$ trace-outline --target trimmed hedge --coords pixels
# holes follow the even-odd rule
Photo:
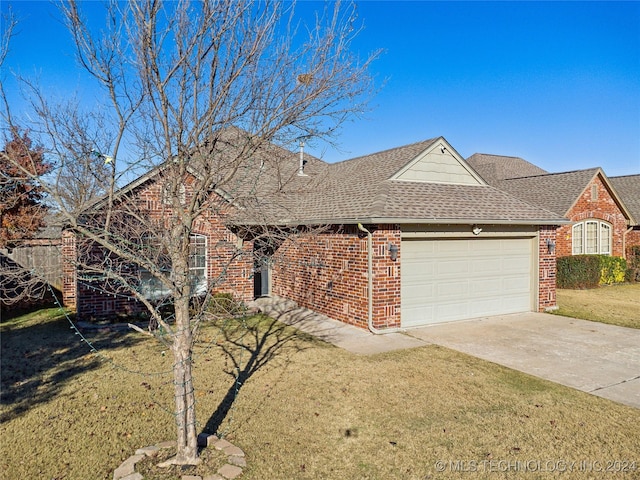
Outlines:
[[[599,285],[600,273],[600,265],[598,256],[594,255],[581,255],[577,256],[569,256],[557,258],[557,288],[571,288],[575,289],[582,288],[595,288]]]
[[[582,289],[583,288],[595,288],[601,285],[607,285],[624,282],[627,269],[627,264],[625,259],[620,257],[613,257],[605,255],[578,255],[576,256],[559,257],[557,260],[557,284],[558,288]]]

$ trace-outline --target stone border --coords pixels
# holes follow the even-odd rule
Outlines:
[[[182,475],[180,480],[233,480],[242,475],[243,469],[247,466],[245,454],[241,449],[226,440],[210,434],[203,433],[198,435],[198,447],[209,447],[213,446],[216,450],[222,450],[227,456],[227,463],[218,469],[216,473],[203,477],[195,475]],[[136,450],[135,454],[125,460],[113,473],[113,480],[143,480],[144,477],[139,473],[135,471],[135,464],[146,457],[155,457],[161,449],[175,448],[177,442],[173,441],[169,441],[150,446],[141,448]]]

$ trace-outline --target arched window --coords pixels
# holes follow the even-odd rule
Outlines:
[[[574,224],[572,228],[572,255],[589,254],[600,254],[611,255],[612,248],[612,240],[611,225],[603,221],[594,219],[590,219]]]

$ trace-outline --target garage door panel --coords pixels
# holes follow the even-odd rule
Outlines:
[[[422,306],[418,307],[406,307],[406,315],[410,318],[418,318],[424,316],[426,316],[430,318],[436,316],[433,306]],[[405,307],[403,307],[403,316],[405,313]]]
[[[532,238],[512,239],[404,240],[402,244],[402,278],[402,325],[408,327],[484,316],[527,311],[531,309],[533,284],[531,272]]]
[[[468,246],[467,250],[472,253],[476,255],[480,254],[483,255],[490,255],[495,252],[495,242],[475,241],[468,241]]]
[[[526,272],[530,272],[530,257],[524,257],[521,256],[517,257],[513,257],[506,259],[502,259],[501,271],[506,274],[512,273],[521,274]]]
[[[406,305],[410,307],[412,306],[416,306],[427,303],[432,300],[436,298],[435,291],[436,288],[435,285],[430,285],[428,286],[414,286],[406,289],[406,295],[407,299]]]
[[[482,300],[483,298],[495,296],[497,291],[498,292],[504,289],[503,281],[499,279],[486,279],[486,280],[472,283],[471,290],[477,300]]]
[[[486,299],[477,301],[477,302],[474,306],[474,316],[479,317],[477,316],[482,316],[491,315],[491,312],[495,310],[496,306],[496,301],[495,297],[490,299]]]
[[[502,286],[501,290],[505,292],[529,292],[530,286],[530,280],[527,278],[523,278],[523,276],[508,276],[501,280]]]
[[[454,297],[454,299],[459,296],[468,294],[468,284],[461,282],[442,282],[437,285],[437,294],[441,301],[446,301],[445,299]]]
[[[472,259],[470,263],[471,263],[470,273],[474,275],[474,277],[484,277],[486,272],[494,268],[494,261],[490,260],[480,259]]]
[[[468,314],[468,309],[466,305],[458,302],[450,302],[448,303],[441,303],[434,309],[435,315],[443,321],[453,321],[458,319],[461,317],[466,317]]]
[[[435,274],[442,278],[458,278],[460,274],[465,274],[469,272],[469,263],[464,261],[458,260],[454,261],[445,259],[441,259],[436,265]]]

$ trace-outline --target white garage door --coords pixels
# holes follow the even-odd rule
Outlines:
[[[401,303],[402,327],[409,327],[493,315],[530,311],[532,303],[532,239],[503,239],[403,240],[401,254]]]

